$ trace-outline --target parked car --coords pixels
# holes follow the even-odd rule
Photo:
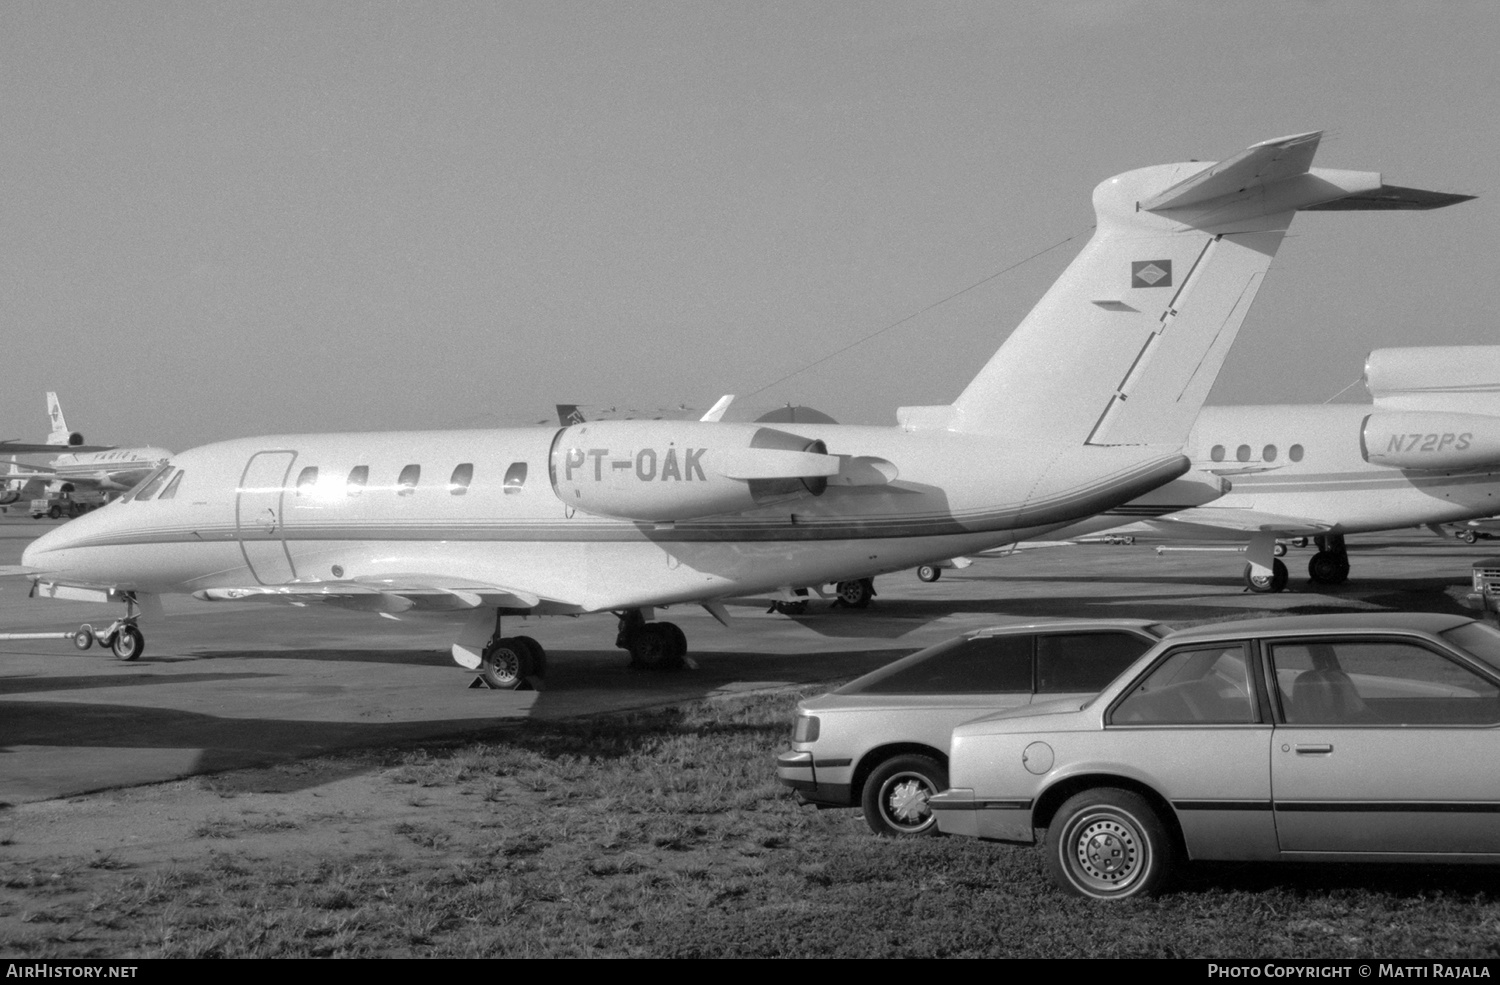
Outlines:
[[[1092,701],[1035,706],[959,725],[953,732],[949,770],[953,786],[931,800],[941,832],[1030,845],[1044,828],[1047,862],[1057,884],[1071,893],[1103,899],[1132,897],[1159,889],[1181,859],[1500,862],[1500,779],[1489,765],[1500,758],[1500,630],[1458,615],[1385,613],[1292,617],[1215,624],[1172,633]]]
[[[1096,693],[1161,638],[1167,628],[1141,620],[1048,620],[975,631],[924,649],[861,677],[825,695],[802,701],[798,707],[791,750],[777,757],[777,779],[794,789],[803,801],[823,807],[862,807],[869,827],[879,835],[918,835],[935,830],[927,798],[947,786],[947,750],[952,726],[990,712],[1063,696],[1078,700]]]

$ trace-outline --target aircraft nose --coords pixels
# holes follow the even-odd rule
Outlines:
[[[99,513],[92,513],[74,519],[43,534],[23,550],[22,565],[40,573],[56,575],[64,573],[67,569],[69,552],[80,546],[91,533],[91,528],[97,527],[97,521],[92,523]]]

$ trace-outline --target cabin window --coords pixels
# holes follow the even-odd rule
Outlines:
[[[448,490],[451,495],[457,496],[466,494],[472,481],[473,471],[473,463],[462,463],[455,468],[449,480]]]
[[[1304,452],[1303,446],[1299,444],[1295,444],[1290,447],[1288,454],[1291,461],[1298,462],[1302,460]]]
[[[306,467],[300,472],[296,482],[296,493],[299,497],[311,494],[318,480],[318,467]]]
[[[1211,450],[1210,456],[1212,461],[1217,462],[1222,462],[1225,457],[1225,447],[1222,445],[1214,445]]]
[[[1251,455],[1251,447],[1242,443],[1236,450],[1236,457],[1238,462],[1249,462]]]
[[[352,468],[346,480],[346,494],[351,497],[357,497],[362,493],[368,481],[369,467],[363,465]]]
[[[420,479],[421,467],[416,464],[409,464],[402,469],[399,475],[397,485],[397,494],[401,496],[409,496],[414,494]]]
[[[1268,444],[1263,449],[1262,455],[1265,462],[1272,462],[1276,460],[1278,452],[1277,447],[1273,444]]]
[[[176,494],[184,474],[184,470],[178,470],[158,497],[158,501],[172,499]]]
[[[504,491],[506,495],[522,492],[527,476],[527,464],[523,462],[517,462],[510,465],[504,479]]]

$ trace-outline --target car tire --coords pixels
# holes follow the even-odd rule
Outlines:
[[[1114,900],[1150,895],[1162,890],[1175,866],[1176,846],[1155,809],[1140,794],[1116,788],[1096,788],[1074,795],[1061,806],[1047,831],[1046,850],[1049,869],[1058,886],[1071,894],[1102,900]]]
[[[900,754],[884,761],[871,772],[863,785],[861,803],[866,823],[876,835],[890,837],[907,837],[937,834],[935,817],[928,803],[932,796],[948,786],[947,770],[931,757],[914,754]]]

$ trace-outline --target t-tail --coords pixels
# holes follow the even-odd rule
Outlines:
[[[901,421],[908,429],[935,428],[1021,437],[1040,436],[1068,446],[1182,445],[1211,388],[1292,219],[1297,210],[1431,209],[1473,197],[1388,186],[1378,173],[1310,168],[1322,132],[1310,132],[1262,142],[1223,162],[1155,166],[1121,174],[1098,185],[1092,197],[1098,223],[1092,239],[951,407],[902,408]]]

